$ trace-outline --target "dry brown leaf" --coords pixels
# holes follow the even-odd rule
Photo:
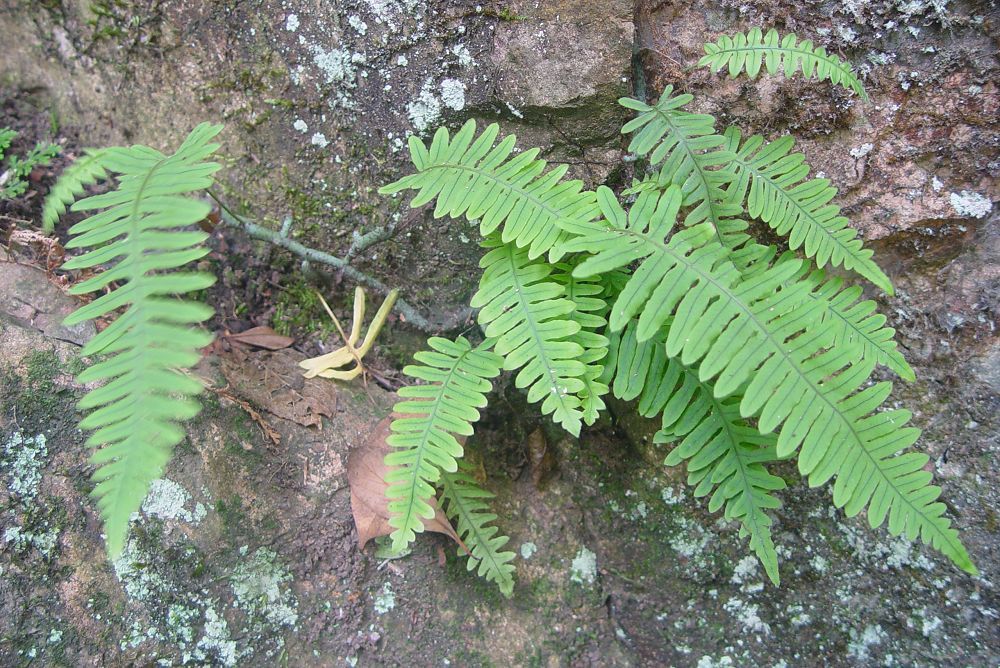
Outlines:
[[[294,342],[293,338],[281,335],[274,331],[271,327],[263,326],[258,326],[237,334],[228,334],[225,338],[229,341],[248,345],[273,351],[282,349],[291,346]]]
[[[351,496],[351,507],[358,535],[359,549],[363,549],[370,539],[391,534],[394,529],[388,523],[389,514],[385,494],[388,484],[384,481],[388,468],[383,461],[390,448],[385,441],[390,432],[391,416],[379,422],[369,439],[361,446],[352,451],[348,460],[347,473]],[[429,502],[436,511],[435,518],[424,521],[425,529],[447,535],[468,552],[466,547],[454,530],[434,498]]]
[[[536,488],[540,488],[551,475],[556,465],[556,461],[552,449],[548,447],[547,440],[541,427],[537,427],[535,431],[530,434],[527,440],[527,445],[532,482]]]
[[[230,386],[232,393],[245,399],[264,411],[304,426],[322,427],[322,416],[333,418],[337,403],[337,391],[334,384],[318,379],[304,379],[298,371],[298,363],[304,358],[302,354],[290,349],[274,351],[249,352],[245,349],[234,349],[228,353],[220,355],[222,372]]]

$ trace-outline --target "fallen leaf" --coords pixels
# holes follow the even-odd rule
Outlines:
[[[298,364],[305,356],[291,349],[252,352],[234,347],[229,353],[220,355],[222,372],[230,386],[230,392],[247,400],[263,411],[304,426],[322,427],[322,416],[333,418],[337,404],[337,391],[334,384],[318,379],[304,379],[298,371]]]
[[[281,335],[276,332],[271,328],[266,326],[258,326],[236,334],[229,334],[224,337],[229,341],[244,344],[273,351],[282,349],[291,346],[294,342],[293,338]]]
[[[556,461],[552,451],[549,447],[542,428],[538,427],[535,431],[530,434],[527,440],[527,446],[530,465],[532,482],[536,489],[541,487],[555,469]]]
[[[351,496],[351,505],[359,542],[359,549],[363,549],[370,539],[391,534],[394,528],[389,525],[388,501],[385,494],[388,485],[385,481],[385,476],[389,469],[383,461],[389,450],[386,439],[390,433],[391,415],[379,422],[369,439],[361,446],[352,451],[348,460],[347,473]],[[435,517],[424,521],[425,530],[441,533],[450,537],[468,553],[467,547],[456,533],[435,499],[430,499],[430,505],[435,508]]]

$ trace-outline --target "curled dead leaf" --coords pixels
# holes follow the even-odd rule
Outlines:
[[[258,326],[236,334],[229,334],[225,336],[227,341],[233,342],[270,350],[278,350],[289,347],[294,343],[294,339],[290,337],[281,335],[274,331],[271,327],[263,326]]]
[[[391,534],[394,529],[389,524],[388,502],[385,495],[388,485],[384,478],[389,469],[383,459],[390,449],[385,440],[390,433],[391,416],[380,421],[367,441],[352,451],[348,460],[347,473],[350,488],[352,513],[358,535],[359,549],[363,549],[370,539]],[[431,499],[430,503],[435,509],[435,517],[424,521],[425,530],[441,533],[451,538],[468,553],[467,547],[456,533],[435,499]]]
[[[536,489],[541,487],[551,476],[556,466],[556,460],[552,450],[548,445],[547,440],[541,427],[537,427],[529,436],[527,440],[527,446],[532,482]]]

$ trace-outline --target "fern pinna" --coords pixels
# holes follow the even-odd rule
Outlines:
[[[685,465],[696,496],[709,496],[709,508],[735,520],[772,581],[779,582],[778,559],[770,527],[784,481],[768,471],[768,463],[795,457],[799,472],[814,486],[833,481],[833,501],[851,517],[865,510],[873,529],[887,522],[890,533],[924,540],[971,574],[976,571],[924,467],[927,455],[906,451],[919,436],[906,410],[884,408],[892,383],[868,383],[876,364],[886,366],[908,381],[915,378],[871,300],[861,300],[862,288],[825,276],[825,264],[852,270],[891,295],[894,287],[833,201],[836,191],[827,179],[810,179],[803,155],[791,153],[792,139],[743,138],[734,127],[719,134],[713,116],[686,111],[692,96],[667,89],[654,105],[626,98],[619,103],[638,113],[621,131],[632,135],[628,149],[648,163],[651,173],[625,191],[634,200],[626,210],[610,188],[585,191],[577,181],[562,182],[565,168],[547,169],[534,148],[513,158],[514,137],[499,140],[495,124],[476,137],[471,120],[452,138],[440,128],[428,146],[411,136],[410,149],[417,172],[383,188],[385,193],[417,189],[412,207],[435,202],[434,214],[479,220],[484,237],[483,276],[472,304],[499,366],[516,373],[515,382],[540,409],[574,436],[604,409],[603,394],[634,401],[640,414],[662,421],[655,441],[676,444],[664,463]],[[761,69],[818,76],[865,95],[850,66],[810,42],[757,30],[708,45],[702,64],[756,76]],[[787,239],[788,253],[755,243],[748,232],[750,220],[759,220]],[[428,403],[445,391],[440,384],[419,389]],[[447,489],[456,463],[447,457],[440,478]],[[406,489],[428,500],[435,490],[428,485]],[[482,394],[468,392],[469,405],[482,406]]]
[[[65,262],[63,269],[105,269],[70,288],[73,294],[104,293],[66,318],[67,325],[118,313],[114,321],[83,346],[82,355],[103,358],[80,374],[79,383],[104,382],[83,397],[78,407],[91,411],[79,426],[93,432],[86,443],[97,449],[91,460],[97,465],[95,494],[104,520],[108,551],[113,557],[120,553],[125,542],[130,516],[140,508],[152,481],[161,475],[174,447],[185,435],[177,423],[195,416],[200,406],[191,397],[202,390],[201,382],[182,371],[199,361],[199,349],[211,342],[211,335],[193,326],[211,317],[214,311],[205,304],[177,299],[174,295],[204,289],[215,281],[210,274],[177,270],[208,254],[205,232],[187,229],[210,214],[210,205],[183,195],[209,187],[219,164],[205,161],[219,146],[211,142],[222,126],[203,124],[195,128],[172,156],[143,146],[108,148],[100,153],[100,168],[117,176],[118,187],[113,191],[78,201],[71,207],[75,211],[102,210],[70,228],[67,248],[82,248],[88,251]],[[74,185],[67,192],[80,192]],[[87,174],[101,174],[96,168]]]

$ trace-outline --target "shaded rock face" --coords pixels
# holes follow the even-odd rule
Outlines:
[[[510,602],[472,576],[444,539],[422,535],[409,558],[385,561],[357,550],[343,465],[393,401],[371,383],[338,386],[320,431],[295,424],[239,381],[296,377],[295,354],[256,353],[241,360],[209,358],[197,373],[252,401],[283,438],[275,446],[237,403],[214,395],[139,514],[124,556],[112,565],[104,555],[74,403],[83,390],[73,384],[82,332],[62,332],[56,325],[73,304],[41,276],[0,264],[0,610],[0,663],[7,665],[275,665],[632,665],[995,665],[998,661],[998,479],[1000,356],[997,344],[996,91],[990,9],[982,5],[882,2],[796,5],[786,3],[516,2],[499,5],[411,0],[348,2],[9,2],[0,12],[8,47],[0,63],[3,85],[45,90],[63,122],[76,126],[88,145],[137,141],[170,148],[199,120],[224,120],[227,166],[223,189],[229,200],[271,220],[293,214],[300,239],[341,254],[352,235],[390,219],[404,202],[379,198],[373,188],[406,172],[405,136],[473,117],[500,123],[592,184],[626,179],[615,98],[631,89],[655,95],[668,83],[696,94],[696,108],[769,138],[791,131],[812,164],[842,189],[840,202],[897,284],[899,296],[879,299],[917,373],[918,382],[895,389],[925,434],[920,442],[982,577],[964,577],[930,551],[867,529],[863,518],[846,519],[832,505],[828,489],[809,490],[789,464],[777,471],[791,484],[775,517],[784,584],[771,588],[736,533],[684,485],[684,471],[663,469],[664,448],[649,444],[650,424],[624,418],[603,423],[578,442],[549,438],[559,466],[549,482],[535,486],[526,442],[538,423],[518,392],[504,385],[468,447],[495,492],[498,521],[517,555],[518,585]],[[826,84],[777,77],[748,82],[690,69],[707,39],[756,24],[773,25],[823,43],[865,69],[870,106]],[[472,290],[478,256],[473,227],[422,218],[359,265],[426,305],[463,302]],[[281,401],[304,390],[290,379]]]

